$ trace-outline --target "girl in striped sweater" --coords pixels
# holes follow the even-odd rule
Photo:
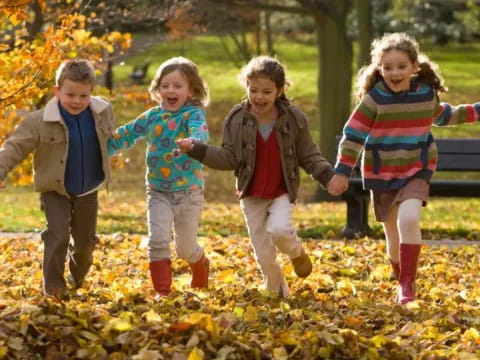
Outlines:
[[[439,101],[438,94],[446,90],[438,73],[436,65],[420,52],[416,41],[404,33],[392,33],[372,41],[371,64],[360,70],[356,88],[356,97],[359,102],[345,126],[339,148],[335,172],[328,190],[335,196],[348,189],[348,178],[357,161],[358,157],[362,151],[361,167],[364,188],[370,190],[376,219],[383,223],[387,244],[387,251],[395,276],[399,282],[397,301],[403,304],[415,300],[415,282],[421,243],[421,234],[419,222],[421,207],[426,205],[429,194],[429,182],[435,170],[437,161],[437,150],[431,131],[431,125],[443,126],[479,121],[480,104],[454,106]]]

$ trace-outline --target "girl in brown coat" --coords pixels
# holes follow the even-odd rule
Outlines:
[[[297,196],[300,180],[299,167],[303,168],[326,188],[333,174],[331,166],[321,154],[312,139],[306,116],[286,99],[285,90],[289,84],[283,67],[274,57],[261,56],[252,59],[242,70],[239,77],[241,84],[247,89],[247,100],[240,104],[235,105],[226,118],[223,139],[223,143],[221,147],[200,143],[190,138],[177,140],[180,149],[211,168],[223,170],[233,170],[236,177],[237,192],[257,261],[262,272],[266,289],[282,297],[288,296],[289,292],[281,267],[276,259],[277,249],[290,257],[296,274],[301,277],[306,277],[312,272],[312,263],[302,246],[292,222],[292,213]]]

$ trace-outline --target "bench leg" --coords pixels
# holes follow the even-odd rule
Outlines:
[[[362,237],[371,234],[371,229],[368,223],[368,214],[369,204],[370,200],[368,196],[349,196],[344,198],[347,204],[347,220],[346,225],[343,232],[343,236],[348,239],[352,239]]]

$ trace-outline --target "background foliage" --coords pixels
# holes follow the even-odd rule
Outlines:
[[[426,244],[420,259],[418,287],[419,300],[404,307],[394,303],[396,283],[391,281],[383,242],[365,238],[354,242],[338,241],[345,219],[345,205],[340,202],[307,203],[315,193],[317,185],[304,175],[300,198],[293,220],[314,264],[314,273],[304,281],[295,277],[289,260],[280,256],[293,297],[281,300],[261,291],[261,279],[250,247],[241,213],[233,191],[233,174],[205,170],[207,201],[198,235],[212,262],[209,291],[191,292],[188,264],[176,258],[173,262],[175,292],[165,300],[155,303],[148,271],[144,182],[144,147],[142,143],[116,160],[111,193],[100,192],[99,245],[94,255],[95,262],[84,289],[69,292],[69,300],[59,303],[41,296],[41,256],[43,249],[38,234],[12,235],[8,231],[38,232],[45,226],[37,195],[30,190],[31,168],[27,161],[11,175],[7,187],[0,192],[0,290],[0,359],[29,359],[201,359],[476,359],[480,357],[480,291],[477,286],[479,254],[475,240],[480,240],[479,199],[432,199],[422,214],[422,234]],[[224,114],[245,95],[235,80],[239,68],[252,54],[273,53],[284,63],[294,84],[287,94],[308,114],[315,136],[319,138],[317,87],[319,50],[315,19],[302,13],[277,12],[269,8],[245,11],[245,6],[315,7],[321,13],[337,0],[258,0],[208,1],[216,10],[216,29],[201,11],[207,9],[207,3],[192,9],[193,1],[0,0],[0,144],[25,112],[41,106],[50,95],[55,69],[64,58],[86,56],[95,62],[102,83],[109,67],[113,67],[113,89],[98,87],[95,93],[107,96],[113,101],[118,124],[125,123],[152,105],[145,90],[158,65],[169,57],[181,54],[194,60],[210,86],[213,98],[207,114],[213,143],[220,144]],[[373,34],[407,29],[418,37],[423,50],[440,65],[450,92],[441,98],[453,104],[478,102],[480,47],[478,43],[478,1],[371,0],[357,3],[372,5]],[[350,6],[345,31],[353,46],[352,69],[356,70],[360,37],[354,1],[336,1]],[[479,125],[433,130],[436,137],[480,137]],[[133,85],[129,76],[134,66],[143,64],[152,61],[143,84]],[[466,245],[455,247],[438,246],[432,241],[447,238]],[[377,238],[383,236],[379,225],[372,222]],[[232,11],[231,4],[244,5]]]

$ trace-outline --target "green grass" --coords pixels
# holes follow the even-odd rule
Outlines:
[[[422,230],[424,239],[461,238],[480,240],[480,223],[478,219],[478,209],[480,205],[480,199],[432,199],[422,212],[421,219]],[[98,232],[104,234],[120,233],[147,234],[144,192],[142,188],[124,190],[118,189],[110,193],[100,191],[100,204],[98,224]],[[0,231],[7,232],[39,232],[45,227],[45,220],[39,206],[39,196],[28,188],[7,187],[0,192]],[[346,205],[342,202],[305,203],[299,202],[294,211],[294,223],[297,227],[299,236],[303,238],[329,239],[340,238],[345,223]],[[234,234],[247,235],[245,226],[238,202],[220,202],[216,199],[206,202],[199,231],[199,236],[228,236]],[[374,231],[376,237],[382,237],[381,227],[370,214],[370,224]]]
[[[152,46],[142,53],[125,59],[124,64],[115,66],[114,77],[116,86],[131,86],[128,76],[134,64],[142,64],[147,58],[152,61],[148,74],[148,79],[152,78],[159,65],[169,57],[181,55],[186,56],[198,64],[201,74],[209,84],[211,95],[211,103],[208,109],[208,120],[212,143],[220,144],[224,117],[231,107],[244,97],[245,91],[237,82],[238,69],[230,62],[216,36],[202,36],[183,44],[163,43]],[[106,234],[117,231],[145,232],[144,166],[145,146],[141,141],[131,150],[124,152],[124,156],[129,160],[124,169],[113,170],[112,192],[108,195],[102,192],[99,231]],[[422,46],[425,53],[439,65],[449,92],[440,98],[454,104],[479,102],[480,78],[474,75],[478,72],[480,60],[480,44],[458,44],[445,47]],[[279,60],[286,65],[288,76],[294,83],[287,93],[310,117],[313,130],[315,131],[316,92],[318,59],[315,45],[277,39],[276,47]],[[38,198],[29,188],[21,189],[10,186],[0,192],[0,231],[35,231],[43,227],[43,214],[39,211]],[[469,200],[458,200],[444,199],[437,202],[446,206],[429,206],[424,213],[425,223],[434,224],[437,220],[440,231],[435,224],[428,228],[439,233],[453,232],[450,236],[456,236],[455,227],[459,224],[458,234],[471,228],[475,212],[471,210],[472,204]],[[343,203],[326,203],[320,205],[314,220],[304,226],[299,219],[299,229],[303,236],[323,236],[330,232],[338,234],[343,226],[345,209]],[[207,203],[225,202],[237,207],[237,201],[234,191],[234,178],[232,173],[205,169]],[[127,122],[145,110],[148,105],[142,102],[128,103],[117,99],[114,104],[118,125]],[[435,137],[480,137],[480,125],[467,125],[458,127],[434,128]],[[317,188],[317,184],[304,174],[299,197],[299,204],[310,201]],[[221,223],[204,216],[205,229],[200,230],[207,233],[216,227],[219,232],[232,232],[221,228]],[[139,91],[147,92],[147,84],[139,86]],[[236,220],[240,225],[235,230],[243,229],[243,219]],[[459,207],[452,216],[450,209]],[[443,220],[449,218],[445,226],[441,227]],[[324,213],[323,208],[330,209]]]
[[[151,80],[160,64],[171,57],[181,55],[189,58],[199,66],[200,73],[209,86],[211,94],[211,103],[208,110],[208,119],[212,134],[217,136],[217,142],[221,133],[223,119],[231,107],[242,100],[246,91],[238,84],[237,77],[239,70],[228,58],[218,37],[212,36],[203,36],[183,44],[184,52],[180,52],[182,48],[179,44],[165,43],[155,45],[138,55],[132,56],[125,60],[124,64],[114,67],[114,78],[118,83],[128,82],[128,77],[134,65],[141,65],[147,58],[152,61],[148,71],[147,78]],[[283,41],[276,46],[278,57],[287,67],[289,79],[293,80],[293,85],[289,91],[289,96],[294,97],[296,102],[311,110],[312,117],[315,107],[317,68],[317,51],[314,45],[297,44]]]

